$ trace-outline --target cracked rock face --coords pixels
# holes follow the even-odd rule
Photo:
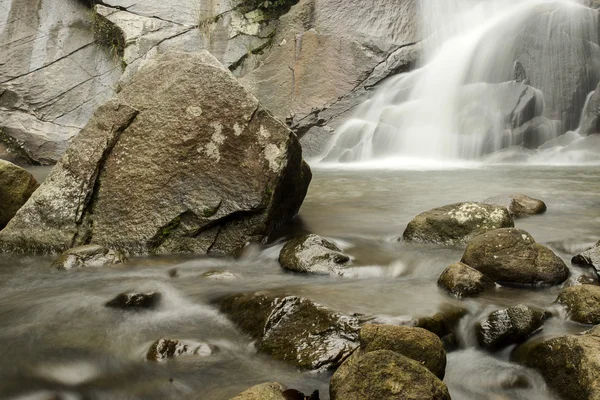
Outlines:
[[[430,210],[416,216],[408,225],[403,234],[403,239],[407,241],[413,241],[425,243],[433,243],[451,246],[463,245],[476,236],[491,230],[500,228],[513,227],[514,223],[506,208],[473,202],[467,202],[448,205]]]
[[[45,164],[54,163],[63,154],[70,140],[87,122],[98,106],[114,94],[114,86],[121,74],[121,64],[115,61],[108,51],[95,43],[90,11],[78,1],[25,0],[3,1],[0,5],[0,61],[0,113],[0,127],[2,131],[2,142],[10,142],[9,150],[17,151],[29,162]]]
[[[479,271],[497,283],[520,286],[525,285],[559,285],[569,277],[569,270],[561,258],[548,248],[535,242],[532,236],[526,231],[514,228],[493,230],[478,236],[470,241],[462,257],[462,262]]]
[[[223,299],[220,304],[220,309],[244,332],[256,340],[258,350],[275,358],[303,369],[322,371],[337,368],[358,346],[358,318],[340,314],[310,300],[293,296],[280,296],[257,293],[235,295]]]
[[[251,240],[262,240],[275,228],[296,214],[305,196],[311,177],[310,168],[303,162],[300,146],[294,134],[262,108],[259,104],[215,58],[205,52],[197,54],[174,53],[157,57],[136,74],[135,79],[115,98],[99,108],[40,188],[0,235],[0,248],[11,251],[46,253],[62,251],[76,245],[94,243],[132,254],[187,252],[204,253],[232,253]]]

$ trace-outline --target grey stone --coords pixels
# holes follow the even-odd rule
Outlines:
[[[593,267],[596,271],[600,271],[600,241],[591,248],[581,253],[574,256],[571,260],[573,264],[584,266],[588,266]]]
[[[218,351],[218,347],[210,344],[200,342],[185,340],[186,341],[163,338],[153,343],[146,354],[146,359],[149,361],[165,361],[170,358],[174,358],[182,356],[197,356],[204,357],[209,356]]]
[[[171,53],[155,58],[136,74],[135,79],[115,98],[98,109],[93,118],[77,137],[43,184],[0,235],[0,248],[5,250],[42,253],[62,251],[72,246],[87,243],[98,244],[132,254],[187,252],[232,254],[249,241],[261,241],[274,229],[294,216],[302,203],[311,178],[310,168],[302,160],[301,148],[294,134],[259,105],[258,101],[210,54]]]
[[[512,194],[510,195],[490,197],[482,202],[484,203],[494,205],[502,206],[508,209],[513,218],[518,218],[530,215],[534,215],[544,213],[547,209],[546,204],[541,200],[537,199],[521,194]]]
[[[62,254],[52,263],[52,267],[61,270],[66,270],[82,268],[97,267],[112,264],[119,264],[127,261],[127,259],[121,252],[98,245],[83,245],[67,250]]]
[[[343,275],[347,264],[351,260],[348,256],[342,253],[340,249],[333,243],[317,235],[310,234],[308,235],[303,235],[288,241],[281,250],[279,257],[279,262],[284,269],[295,272],[325,275]]]
[[[473,202],[466,202],[453,204],[433,209],[420,214],[409,223],[403,234],[403,239],[407,241],[442,244],[451,246],[464,245],[472,238],[482,233],[499,228],[513,227],[514,223],[506,208]]]
[[[481,346],[492,350],[496,350],[512,344],[518,344],[524,341],[542,327],[545,318],[544,313],[534,310],[524,305],[520,304],[515,306],[493,312],[482,321],[477,324],[476,329],[478,340]]]
[[[476,296],[487,289],[495,287],[495,283],[480,272],[472,268],[465,264],[459,262],[449,266],[443,271],[438,280],[438,286],[442,287],[452,294],[459,298]]]

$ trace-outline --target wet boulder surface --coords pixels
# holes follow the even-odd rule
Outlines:
[[[572,263],[580,266],[584,266],[593,267],[595,270],[600,272],[600,241],[591,248],[579,254],[575,255],[572,259]]]
[[[495,287],[495,283],[490,279],[475,269],[463,263],[459,262],[449,266],[443,271],[438,280],[438,286],[444,289],[458,298],[468,297],[472,297],[482,293],[487,289],[491,289]]]
[[[0,230],[4,228],[15,215],[19,209],[23,206],[39,185],[33,175],[24,169],[10,162],[0,159]]]
[[[593,325],[600,324],[600,286],[594,285],[585,284],[574,286],[563,289],[559,294],[556,302],[566,307],[570,319],[576,322]]]
[[[431,243],[452,246],[464,246],[469,240],[478,235],[494,229],[511,227],[515,226],[513,220],[506,208],[475,202],[467,202],[448,205],[430,210],[420,214],[410,221],[403,234],[403,240],[425,243]]]
[[[95,267],[101,267],[106,265],[119,264],[126,262],[128,258],[119,251],[111,249],[98,245],[83,245],[67,250],[62,254],[52,263],[52,267],[61,270],[66,270]]]
[[[261,293],[250,293],[228,296],[220,301],[220,309],[240,330],[256,340],[256,348],[261,352],[302,369],[322,371],[337,368],[358,346],[359,320],[355,317],[341,314],[310,300],[294,296],[283,296]]]
[[[162,338],[153,343],[147,352],[146,357],[147,361],[167,361],[165,360],[183,356],[195,356],[206,357],[218,351],[218,347],[211,344],[187,340],[181,340],[165,338]]]
[[[530,286],[559,285],[569,277],[569,270],[561,258],[548,248],[535,242],[532,236],[524,230],[514,228],[496,229],[480,235],[470,241],[460,261],[479,271],[496,282],[501,284],[519,286]]]
[[[282,249],[279,256],[279,262],[284,269],[294,272],[315,274],[322,275],[343,275],[350,258],[346,255],[333,243],[317,235],[310,234],[300,236],[292,239],[287,242]]]
[[[541,328],[546,317],[544,313],[539,311],[534,310],[524,305],[520,304],[509,308],[495,311],[477,324],[476,330],[478,341],[481,346],[490,350],[497,350],[512,344],[518,344],[523,342]]]

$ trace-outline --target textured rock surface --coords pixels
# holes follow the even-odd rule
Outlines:
[[[577,265],[588,266],[593,267],[596,271],[600,271],[600,240],[596,245],[589,249],[577,255],[572,258],[572,263]]]
[[[449,400],[450,396],[446,385],[432,373],[417,362],[396,352],[385,350],[379,350],[364,354],[360,357],[348,359],[332,376],[330,384],[330,396],[332,400],[393,400],[397,399],[416,400]]]
[[[68,270],[78,268],[99,267],[111,264],[119,264],[125,262],[127,259],[121,252],[98,245],[83,245],[67,250],[62,254],[52,263],[52,267],[62,270]]]
[[[571,335],[563,336],[544,341],[524,345],[517,354],[517,359],[528,366],[537,369],[544,377],[549,386],[555,390],[564,400],[595,400],[600,398],[600,328],[597,327],[581,335]]]
[[[495,283],[480,272],[472,268],[465,264],[459,262],[449,266],[443,271],[438,280],[438,285],[459,298],[475,296],[481,293],[486,289],[495,287]]]
[[[223,299],[220,304],[220,309],[244,332],[257,340],[258,350],[280,360],[304,369],[321,370],[336,368],[358,347],[358,320],[353,317],[342,315],[309,300],[293,296],[280,296],[258,293],[234,295]]]
[[[497,283],[521,285],[557,285],[565,281],[569,275],[569,270],[562,260],[548,248],[536,243],[532,236],[524,230],[513,228],[505,228],[491,231],[476,237],[469,242],[461,261],[471,267],[476,269]]]
[[[302,160],[301,148],[294,134],[261,107],[255,97],[248,93],[229,72],[207,52],[196,54],[174,53],[158,57],[146,65],[117,97],[101,107],[39,189],[0,235],[0,249],[33,252],[54,252],[85,243],[98,244],[135,254],[184,252],[232,253],[251,240],[263,240],[274,228],[296,215],[306,193],[311,177],[310,169]]]
[[[401,354],[418,362],[424,366],[442,380],[445,374],[446,360],[446,354],[441,341],[438,336],[424,329],[416,327],[395,326],[389,325],[366,324],[362,326],[359,334],[360,348],[354,353],[352,357],[361,356],[368,352],[380,350],[389,350]]]
[[[110,54],[110,50],[98,45],[94,33],[94,15],[79,1],[21,0],[17,1],[3,1],[0,6],[0,59],[4,60],[0,65],[0,114],[1,142],[10,142],[9,148],[22,152],[30,162],[51,163],[56,161],[66,149],[69,141],[87,122],[98,106],[114,94],[114,86],[121,74],[121,64]]]
[[[499,228],[513,227],[514,223],[506,208],[471,202],[453,204],[433,209],[420,214],[409,223],[403,234],[403,240],[450,245],[464,245],[472,238],[482,233]]]
[[[483,201],[483,203],[500,206],[507,208],[513,218],[517,218],[529,215],[532,215],[544,213],[547,209],[546,204],[541,200],[537,199],[521,194],[514,194],[510,195],[492,197]]]
[[[350,258],[342,253],[340,249],[333,243],[317,235],[311,234],[309,235],[303,235],[288,241],[281,250],[279,257],[279,261],[283,268],[295,272],[328,275],[344,275],[345,264],[349,262]]]
[[[121,293],[113,299],[106,303],[106,307],[125,309],[123,310],[138,309],[149,309],[156,308],[160,302],[161,294],[156,292],[152,292],[150,293]]]
[[[183,341],[164,338],[155,342],[149,349],[146,355],[146,359],[150,361],[164,361],[169,358],[173,358],[188,355],[193,355],[205,357],[210,355],[219,350],[217,347],[209,344],[191,341]]]
[[[282,393],[288,388],[278,383],[265,383],[256,385],[239,394],[230,400],[287,400]]]
[[[541,327],[545,318],[544,313],[533,310],[522,304],[493,312],[476,326],[478,340],[481,346],[494,350],[513,344],[517,344],[523,342]]]
[[[0,230],[4,228],[17,212],[26,202],[39,185],[33,176],[27,171],[7,161],[0,160]]]
[[[595,285],[578,285],[580,286],[569,287],[562,290],[557,298],[557,302],[565,306],[568,310],[570,319],[574,321],[586,324],[600,324],[600,287]]]
[[[594,92],[589,95],[587,103],[583,111],[582,115],[581,124],[579,128],[579,133],[583,135],[598,134],[600,133],[600,84],[596,88]]]

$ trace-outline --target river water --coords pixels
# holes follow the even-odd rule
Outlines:
[[[303,296],[340,310],[377,316],[396,323],[431,314],[453,304],[462,304],[470,313],[461,321],[459,338],[461,348],[448,354],[449,361],[445,380],[453,399],[554,399],[537,373],[509,362],[510,349],[492,355],[477,348],[472,325],[487,312],[519,303],[551,309],[559,288],[533,290],[502,288],[475,299],[459,302],[437,288],[436,279],[446,266],[460,259],[462,250],[398,242],[408,220],[423,210],[459,201],[478,200],[504,193],[522,192],[547,201],[548,213],[516,221],[517,226],[530,232],[538,242],[551,246],[567,263],[572,255],[599,240],[600,209],[600,167],[481,166],[433,171],[407,170],[357,170],[315,169],[310,191],[295,225],[268,246],[249,245],[239,259],[178,256],[133,259],[127,265],[68,272],[51,270],[51,258],[0,255],[0,399],[227,399],[255,384],[273,380],[309,393],[318,388],[323,399],[328,399],[328,374],[303,373],[256,353],[250,340],[238,332],[213,304],[222,295],[253,290],[271,290]],[[333,239],[354,258],[355,277],[341,278],[296,275],[284,272],[276,261],[284,236],[307,230]],[[164,363],[145,362],[144,354],[153,341],[163,337],[201,341],[217,345],[221,351],[208,357],[183,357]],[[126,290],[162,292],[163,300],[158,310],[134,313],[105,308],[103,303]],[[542,334],[555,334],[585,330],[559,316],[548,321]],[[211,269],[226,269],[236,274],[238,279],[213,280],[201,276]],[[571,266],[574,276],[587,271]],[[171,269],[177,268],[177,277],[168,276]],[[47,171],[34,171],[40,176]]]

